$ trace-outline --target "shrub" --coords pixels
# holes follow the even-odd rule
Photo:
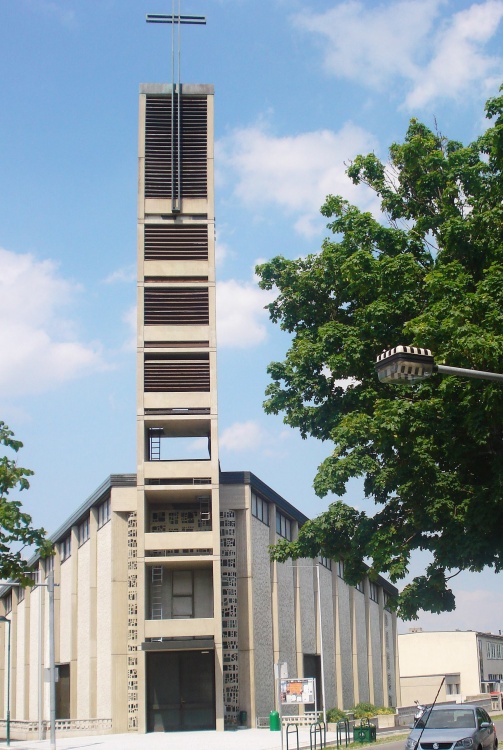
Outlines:
[[[378,707],[370,703],[360,702],[350,711],[354,714],[354,719],[370,718],[376,716],[376,715],[393,714],[395,713],[395,709],[391,707]]]
[[[327,722],[336,723],[347,718],[346,712],[340,709],[336,708],[330,708],[326,714],[327,718]]]

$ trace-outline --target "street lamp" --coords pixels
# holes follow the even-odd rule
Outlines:
[[[11,657],[11,620],[4,616],[0,616],[0,622],[5,622],[8,626],[8,637],[7,660],[7,703],[6,726],[6,743],[9,748],[10,746],[10,691],[11,671],[10,667]]]
[[[435,363],[432,353],[429,349],[400,345],[381,353],[377,358],[375,366],[380,382],[389,383],[400,381],[407,381],[412,384],[425,380],[435,373],[495,381],[503,383],[503,374],[448,366]]]
[[[50,690],[50,750],[55,750],[56,746],[55,724],[56,718],[56,680],[55,657],[55,633],[54,610],[54,594],[56,585],[54,581],[54,572],[51,570],[47,576],[47,584],[37,583],[38,586],[47,588],[49,603],[49,658]],[[0,620],[9,622],[8,663],[8,695],[7,718],[7,745],[10,745],[10,620],[2,616]],[[20,586],[20,582],[0,580],[0,586]]]

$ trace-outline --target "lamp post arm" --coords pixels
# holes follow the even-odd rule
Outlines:
[[[503,382],[503,374],[475,370],[448,366],[444,365],[434,365],[432,370],[441,374],[472,378],[477,379],[489,380],[497,382]]]

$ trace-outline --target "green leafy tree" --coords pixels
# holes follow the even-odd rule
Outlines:
[[[257,268],[262,289],[277,289],[277,298],[269,306],[270,318],[292,335],[285,361],[270,363],[265,411],[274,414],[283,412],[285,423],[334,446],[313,479],[317,495],[343,495],[350,477],[362,477],[365,496],[375,499],[375,514],[369,515],[336,500],[322,515],[304,525],[294,543],[282,539],[270,552],[277,561],[320,554],[345,561],[345,579],[355,585],[367,571],[371,578],[382,572],[395,583],[406,577],[414,549],[430,553],[424,571],[403,589],[394,605],[402,618],[415,619],[419,608],[435,612],[454,610],[455,602],[448,580],[462,570],[480,571],[487,565],[500,572],[503,558],[503,386],[488,382],[436,375],[416,386],[380,384],[373,368],[378,353],[395,345],[408,344],[431,349],[439,364],[503,372],[503,99],[502,95],[487,102],[486,114],[492,121],[488,130],[469,146],[448,139],[412,119],[403,143],[391,145],[387,165],[373,154],[357,157],[347,170],[354,184],[367,184],[379,197],[384,218],[380,221],[339,197],[329,196],[321,210],[334,236],[324,240],[321,252],[293,261],[279,256]]]
[[[35,546],[43,558],[52,554],[52,543],[46,539],[46,530],[33,528],[31,516],[21,510],[22,506],[20,500],[9,498],[9,493],[13,490],[21,491],[29,488],[28,477],[34,474],[31,470],[18,467],[16,461],[4,454],[0,459],[0,578],[20,581],[24,585],[33,585],[33,580],[29,576],[30,570],[26,560],[23,556],[23,548]],[[4,422],[0,421],[0,443],[6,448],[17,453],[22,446],[21,442],[15,439],[12,431],[6,426]]]

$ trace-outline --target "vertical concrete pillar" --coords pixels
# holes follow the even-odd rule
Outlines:
[[[66,563],[71,565],[71,612],[70,635],[71,640],[70,657],[70,718],[77,718],[78,667],[78,588],[79,533],[78,526],[72,526],[71,531],[71,555],[70,560]],[[60,654],[56,658],[56,664],[60,659]],[[56,620],[60,626],[59,615]],[[58,606],[60,601],[58,597]],[[57,640],[59,644],[59,636]],[[55,586],[55,593],[57,589]]]
[[[98,636],[97,627],[97,540],[98,512],[97,508],[90,509],[90,537],[88,543],[90,546],[90,558],[89,562],[90,566],[89,575],[90,597],[90,611],[89,615],[90,621],[89,678],[90,683],[89,688],[89,718],[95,718],[97,715],[97,640]]]

